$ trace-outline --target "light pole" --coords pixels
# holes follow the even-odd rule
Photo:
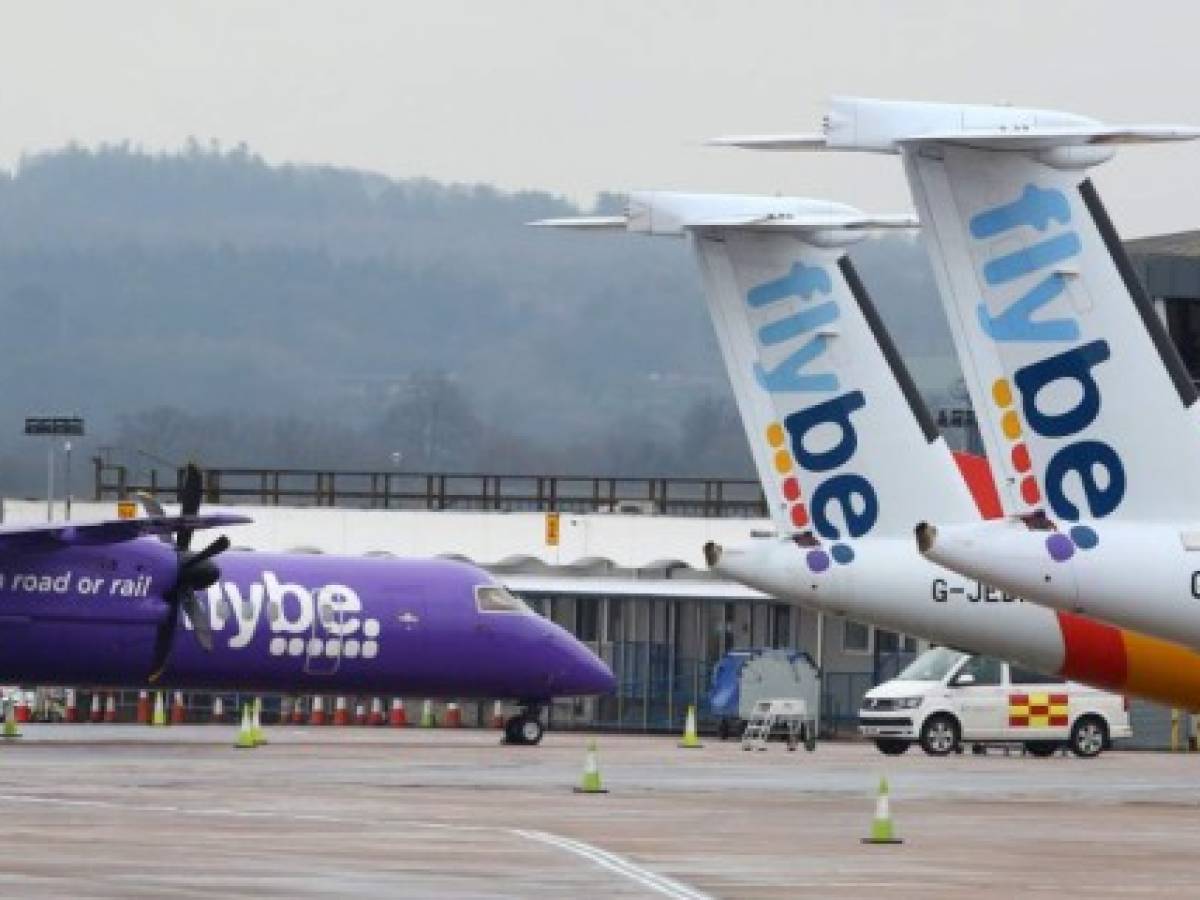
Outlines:
[[[69,438],[84,436],[84,420],[80,417],[59,417],[26,417],[24,431],[25,435],[51,438],[48,445],[47,468],[47,522],[53,522],[54,474],[54,460],[55,438],[66,438],[65,447],[67,455],[67,517],[70,517],[70,494],[69,469],[71,445]]]
[[[64,487],[65,501],[65,519],[70,521],[72,512],[72,495],[71,462],[72,442],[68,439],[64,441],[65,466],[64,479],[65,483]]]

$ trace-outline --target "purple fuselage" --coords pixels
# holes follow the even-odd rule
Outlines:
[[[528,610],[493,609],[477,600],[477,587],[497,584],[491,575],[473,566],[448,560],[412,560],[228,551],[217,558],[221,578],[207,592],[215,642],[212,652],[205,652],[181,615],[166,669],[155,684],[163,687],[303,693],[363,692],[449,698],[496,697],[541,701],[554,697],[611,692],[615,683],[609,668],[567,631]],[[162,596],[175,582],[178,562],[172,547],[150,537],[115,544],[0,556],[0,683],[136,686],[149,684],[157,629],[166,620],[168,607]]]

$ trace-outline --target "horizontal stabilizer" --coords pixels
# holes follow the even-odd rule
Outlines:
[[[1042,151],[1081,146],[1108,147],[1116,145],[1190,140],[1200,138],[1200,128],[1169,124],[1157,124],[1113,126],[1082,116],[1063,112],[1000,106],[986,106],[834,97],[820,134],[748,135],[719,137],[706,142],[710,145],[776,151],[843,150],[890,153],[898,153],[904,144],[945,143],[991,150]]]
[[[628,223],[628,218],[624,216],[582,216],[580,217],[572,217],[550,218],[533,221],[528,223],[531,227],[551,227],[587,230],[624,229]]]
[[[123,543],[143,536],[172,534],[182,529],[198,530],[252,523],[252,519],[242,515],[217,513],[200,515],[158,516],[84,523],[20,524],[0,526],[0,552],[45,552],[76,546],[90,546]]]
[[[785,134],[783,135],[739,135],[723,136],[706,140],[705,145],[717,147],[733,147],[747,149],[785,151],[824,150],[829,148],[825,134]]]
[[[572,217],[544,219],[529,223],[533,226],[586,230],[625,230],[636,233],[681,236],[688,231],[711,229],[806,235],[820,232],[859,231],[917,228],[920,223],[913,214],[866,214],[846,205],[788,197],[694,194],[655,191],[640,191],[631,193],[628,214],[623,216]]]
[[[859,230],[914,229],[919,227],[919,221],[915,215],[901,214],[868,216],[864,215],[856,216],[821,215],[811,216],[782,214],[770,216],[754,216],[707,219],[686,223],[685,227],[696,229],[709,228],[788,233],[802,233],[827,230]]]

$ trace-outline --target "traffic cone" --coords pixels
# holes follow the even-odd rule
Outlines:
[[[10,698],[6,705],[2,735],[4,739],[14,739],[22,736],[17,724],[14,701]]]
[[[345,726],[349,724],[349,717],[346,698],[342,696],[336,698],[333,720],[334,726]]]
[[[493,729],[503,729],[505,724],[505,720],[502,700],[495,700],[490,724]]]
[[[93,693],[91,698],[90,719],[91,723],[99,723],[103,721],[102,699],[100,693]]]
[[[889,787],[886,777],[881,777],[878,792],[876,808],[870,836],[860,839],[865,844],[899,844],[903,843],[902,839],[895,837],[893,823],[891,818],[889,800]]]
[[[355,709],[354,724],[357,726],[365,726],[367,721],[366,707],[364,703],[360,701],[356,703]]]
[[[243,704],[241,723],[235,745],[235,749],[254,749],[257,745],[253,733],[253,727],[251,715],[250,704]]]
[[[584,769],[580,785],[574,788],[574,793],[608,793],[607,789],[602,787],[598,763],[597,744],[592,740],[588,742]]]
[[[322,696],[318,695],[313,697],[309,724],[315,726],[323,726],[326,722],[323,700]]]
[[[186,708],[183,692],[174,692],[171,713],[171,724],[182,724],[186,723]]]
[[[15,719],[19,723],[27,723],[31,720],[30,708],[26,691],[19,691],[18,696]]]
[[[163,693],[161,691],[155,693],[154,707],[152,721],[152,726],[165,726],[167,723]]]
[[[105,723],[115,723],[117,720],[117,708],[116,695],[112,693],[107,694],[104,716]]]
[[[688,705],[684,734],[682,740],[678,745],[680,748],[693,749],[698,749],[703,747],[699,740],[697,732],[695,708],[694,705]]]
[[[211,719],[212,723],[221,723],[224,718],[224,712],[223,697],[220,695],[215,695],[212,702]]]
[[[392,727],[405,727],[407,724],[406,712],[404,706],[403,698],[393,698],[391,707],[389,723]]]
[[[385,721],[382,703],[382,699],[378,697],[373,697],[371,703],[371,707],[368,719],[368,724],[372,726],[378,726],[383,725]]]
[[[444,722],[444,727],[457,728],[462,726],[461,710],[456,702],[451,701],[447,704]]]
[[[149,725],[151,722],[151,705],[148,692],[143,690],[139,692],[136,708],[136,720],[138,724]]]
[[[265,745],[267,742],[262,726],[262,697],[255,697],[252,704],[251,725],[251,736],[256,746]]]
[[[76,690],[72,688],[68,688],[66,694],[64,716],[64,721],[71,723],[75,723],[79,721],[79,713],[77,705],[77,697]]]
[[[293,704],[290,722],[294,725],[302,725],[304,722],[304,713],[303,698],[297,695]]]
[[[420,722],[420,727],[425,728],[431,728],[436,726],[436,722],[433,711],[432,701],[427,698],[424,702]]]

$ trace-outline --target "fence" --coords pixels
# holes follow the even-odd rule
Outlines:
[[[242,504],[390,509],[598,512],[619,512],[717,518],[757,518],[767,516],[766,502],[758,480],[708,477],[630,477],[376,472],[276,469],[229,468],[204,470],[204,498],[207,503],[230,505]],[[140,480],[126,466],[108,463],[96,456],[94,463],[94,499],[99,501],[124,499],[142,491],[167,502],[177,501],[184,470],[138,470],[145,476]]]

